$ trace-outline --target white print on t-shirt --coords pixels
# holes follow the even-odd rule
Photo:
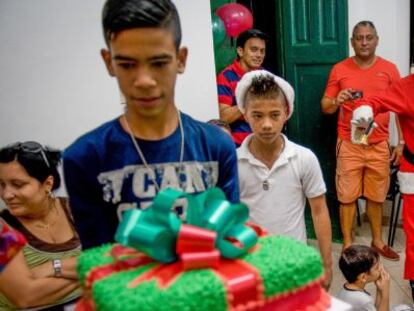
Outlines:
[[[180,219],[185,220],[186,218],[187,212],[188,202],[186,198],[181,198],[177,200],[176,201],[171,210],[175,212],[179,217]],[[123,220],[122,219],[122,214],[128,210],[133,209],[137,209],[138,206],[136,202],[132,203],[122,203],[118,205],[117,210],[117,216],[119,221]],[[152,200],[151,201],[147,201],[141,202],[140,207],[140,209],[144,209],[148,208],[151,204]]]
[[[115,204],[124,201],[121,195],[124,187],[131,187],[132,192],[139,202],[139,206],[134,207],[143,208],[152,202],[152,198],[156,196],[157,190],[153,181],[156,180],[161,189],[172,188],[188,193],[198,193],[216,185],[218,178],[218,161],[201,162],[193,161],[190,162],[174,162],[155,164],[149,164],[147,168],[143,165],[129,165],[119,169],[101,173],[98,176],[98,181],[102,184],[103,198],[106,202],[110,202]],[[141,207],[141,200],[145,201]],[[126,189],[128,193],[131,189]]]

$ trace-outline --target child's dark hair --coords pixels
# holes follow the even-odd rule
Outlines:
[[[379,255],[375,250],[370,247],[363,245],[352,245],[343,251],[341,256],[339,260],[339,267],[343,274],[346,280],[350,283],[354,283],[357,279],[359,274],[369,272],[372,267],[377,263],[379,259]]]
[[[163,28],[171,30],[174,38],[174,41],[177,51],[181,43],[181,28],[179,16],[175,5],[169,0],[107,0],[103,8],[102,15],[102,21],[105,40],[108,46],[112,36],[123,30],[138,28]]]
[[[42,183],[52,174],[54,182],[51,190],[59,188],[61,183],[61,179],[57,168],[61,160],[61,152],[58,150],[45,147],[38,143],[33,141],[29,141],[24,143],[18,142],[0,149],[0,163],[9,163],[16,160],[20,165],[22,165],[29,175]]]
[[[231,130],[230,125],[226,122],[222,120],[218,119],[212,119],[208,121],[207,122],[207,123],[218,126],[219,127],[221,127],[231,132]]]
[[[248,97],[249,98],[255,97],[270,99],[278,99],[281,95],[284,100],[285,104],[287,104],[286,98],[282,90],[275,80],[271,75],[266,74],[262,75],[255,76],[252,80],[251,84],[246,92],[246,101]]]

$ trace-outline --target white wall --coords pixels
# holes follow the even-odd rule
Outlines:
[[[410,0],[348,0],[349,28],[349,35],[351,36],[354,25],[361,20],[371,20],[375,24],[380,39],[376,54],[395,63],[400,71],[401,76],[405,76],[409,73],[410,65],[409,47],[410,23]],[[354,54],[351,45],[349,48],[350,56]]]
[[[108,76],[99,53],[104,44],[101,28],[100,15],[104,0],[20,0],[0,0],[0,41],[2,45],[0,52],[0,146],[19,140],[36,140],[58,148],[64,148],[81,134],[122,113],[116,81]],[[189,47],[189,56],[186,72],[178,78],[176,101],[180,109],[198,119],[205,120],[218,116],[213,49],[209,0],[174,0],[182,19],[183,35],[183,44]]]

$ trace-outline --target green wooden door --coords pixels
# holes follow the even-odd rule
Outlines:
[[[321,164],[328,189],[327,196],[333,227],[334,240],[341,240],[338,212],[338,204],[335,191],[335,154],[336,132],[336,116],[323,116],[320,107],[320,100],[323,94],[328,76],[332,65],[348,56],[347,31],[347,0],[278,0],[279,20],[282,25],[280,29],[281,47],[281,61],[285,78],[293,85],[296,94],[294,114],[289,121],[287,129],[290,139],[313,150],[318,157]],[[310,224],[309,209],[307,219],[308,229],[313,228]]]

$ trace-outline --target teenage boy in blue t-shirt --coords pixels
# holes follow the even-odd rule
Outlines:
[[[65,180],[76,225],[83,247],[88,248],[112,241],[122,212],[130,208],[144,208],[149,205],[159,190],[171,187],[190,193],[199,193],[210,187],[217,186],[223,189],[230,201],[238,203],[239,195],[236,152],[232,140],[218,128],[195,120],[177,110],[174,99],[176,75],[184,72],[188,48],[180,47],[181,33],[179,17],[175,5],[169,0],[108,0],[103,9],[103,26],[107,49],[102,49],[101,54],[110,75],[116,78],[122,93],[125,97],[125,113],[79,138],[63,153]]]

